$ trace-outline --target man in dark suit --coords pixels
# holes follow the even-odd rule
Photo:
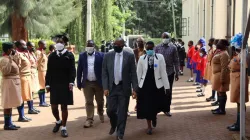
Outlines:
[[[86,51],[85,52],[80,54],[79,57],[77,72],[77,86],[80,91],[83,88],[86,104],[85,102],[87,117],[87,119],[84,125],[85,129],[93,126],[94,110],[94,101],[93,103],[94,95],[97,103],[97,111],[99,116],[102,123],[104,123],[104,117],[103,115],[104,111],[103,106],[104,108],[104,101],[102,83],[102,67],[103,59],[104,55],[102,53],[95,51],[95,45],[93,41],[89,40],[87,43]]]
[[[107,113],[110,119],[111,124],[111,128],[109,134],[112,135],[117,129],[117,139],[122,140],[123,138],[126,124],[129,101],[131,94],[132,93],[133,98],[136,98],[136,93],[135,91],[138,85],[138,82],[136,72],[135,59],[134,55],[128,52],[122,50],[125,45],[123,38],[118,38],[114,43],[114,50],[106,54],[104,58],[102,70],[102,78],[104,91],[104,95],[107,96],[108,107],[107,108]],[[132,84],[133,92],[131,91],[131,86]]]

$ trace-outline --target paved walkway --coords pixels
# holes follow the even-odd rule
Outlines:
[[[210,106],[210,103],[205,102],[205,97],[201,98],[196,97],[195,87],[190,84],[185,82],[188,78],[188,76],[181,76],[179,82],[176,81],[173,92],[173,102],[172,109],[173,115],[171,118],[167,117],[162,114],[158,114],[158,125],[156,129],[154,129],[154,133],[151,137],[145,134],[146,122],[145,120],[137,120],[135,112],[132,112],[132,116],[128,118],[126,130],[124,139],[129,140],[229,140],[232,138],[232,134],[237,134],[237,132],[230,132],[225,128],[229,125],[235,122],[236,115],[236,105],[228,102],[227,107],[227,115],[223,116],[216,116],[211,114],[210,110],[214,108]],[[76,140],[115,140],[115,136],[109,136],[108,134],[110,127],[108,118],[106,116],[104,124],[100,123],[97,115],[95,118],[94,127],[87,129],[82,127],[86,118],[84,97],[82,92],[74,88],[74,97],[75,105],[69,107],[69,116],[67,128],[69,133],[69,137],[65,139]],[[39,115],[26,115],[34,120],[29,123],[23,123],[15,122],[15,124],[22,126],[22,129],[15,131],[3,131],[3,119],[2,108],[0,115],[0,140],[57,140],[62,139],[59,133],[53,135],[52,130],[54,126],[54,119],[49,108],[42,108],[36,107],[42,111]],[[250,117],[249,106],[247,112],[247,134],[250,134]],[[16,121],[18,117],[16,109],[12,110],[14,115],[13,120]],[[207,97],[210,96],[211,90],[211,86],[207,86]],[[135,100],[131,100],[130,109],[132,111],[135,104]],[[35,99],[35,106],[38,106],[38,99]],[[27,113],[27,107],[25,111]]]

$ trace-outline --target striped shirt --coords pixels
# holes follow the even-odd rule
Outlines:
[[[177,49],[172,43],[167,44],[169,45],[160,44],[158,45],[154,48],[155,52],[155,53],[159,53],[163,55],[165,59],[166,65],[166,70],[168,75],[174,74],[174,72],[177,76],[178,75],[179,67],[179,59]]]

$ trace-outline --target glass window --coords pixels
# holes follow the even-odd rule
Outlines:
[[[182,18],[182,36],[187,36],[187,18]]]

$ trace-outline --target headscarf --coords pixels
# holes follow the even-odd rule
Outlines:
[[[235,47],[235,49],[241,49],[243,41],[243,35],[240,33],[239,33],[235,35],[231,41],[230,40],[231,45]]]

